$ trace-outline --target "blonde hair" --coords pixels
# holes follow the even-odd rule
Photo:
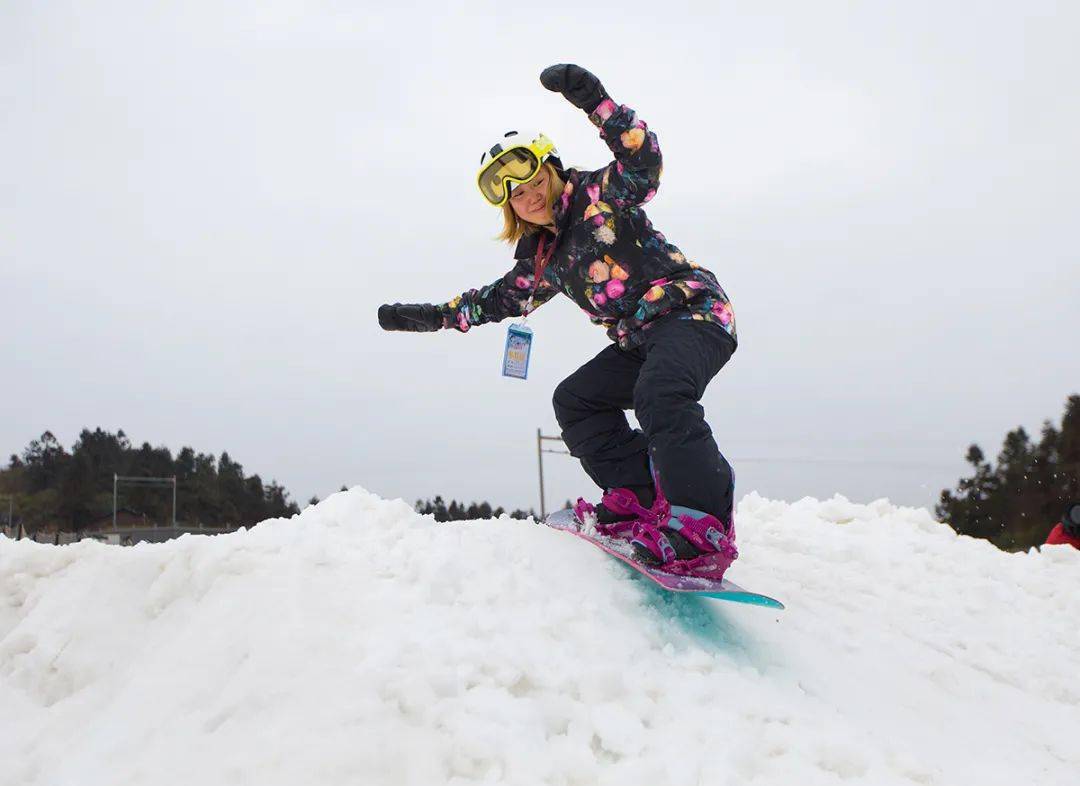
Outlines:
[[[503,231],[495,238],[511,244],[515,243],[523,236],[533,234],[541,228],[518,217],[508,199],[501,207],[503,215]],[[555,201],[561,194],[565,185],[554,166],[547,162],[542,163],[542,170],[548,174],[547,200],[549,205],[553,205]]]

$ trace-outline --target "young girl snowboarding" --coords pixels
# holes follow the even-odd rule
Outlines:
[[[550,139],[511,132],[483,154],[477,182],[484,199],[504,212],[503,239],[516,244],[514,268],[491,285],[465,293],[444,304],[392,304],[379,307],[379,324],[385,330],[432,331],[450,327],[466,333],[474,325],[525,315],[560,292],[573,299],[614,342],[557,386],[552,403],[567,447],[604,493],[597,507],[580,500],[574,511],[583,524],[593,514],[600,533],[629,539],[640,562],[678,573],[700,573],[719,578],[737,555],[734,542],[732,469],[718,449],[699,403],[707,385],[731,357],[737,346],[733,308],[714,274],[690,262],[652,226],[641,206],[655,195],[663,166],[656,137],[630,107],[614,104],[595,75],[576,65],[558,64],[543,70],[539,81],[587,113],[614,155],[614,161],[598,171],[565,170]],[[623,411],[633,408],[642,430],[631,430]]]

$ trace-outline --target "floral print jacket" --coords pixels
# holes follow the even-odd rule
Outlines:
[[[713,273],[692,263],[652,225],[641,206],[656,194],[662,169],[662,159],[656,136],[632,109],[605,99],[589,117],[614,154],[614,161],[598,171],[569,170],[564,190],[554,207],[555,236],[546,230],[522,237],[515,250],[516,265],[500,279],[480,290],[471,290],[440,306],[445,327],[467,332],[472,326],[525,314],[562,292],[573,299],[595,323],[606,328],[608,336],[626,349],[643,343],[644,333],[657,318],[672,313],[681,318],[714,322],[736,339],[734,315],[728,298]],[[540,236],[545,234],[545,256],[551,253],[537,286],[534,277]]]

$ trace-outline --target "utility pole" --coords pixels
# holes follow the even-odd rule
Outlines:
[[[546,518],[544,482],[543,471],[543,455],[542,444],[543,436],[539,427],[537,430],[537,448],[538,462],[539,484],[540,510],[542,520]]]
[[[540,500],[540,514],[542,519],[546,518],[546,507],[543,470],[543,453],[552,453],[564,455],[571,455],[568,451],[547,449],[543,448],[543,441],[563,442],[561,437],[543,435],[539,427],[537,430],[537,444]]]

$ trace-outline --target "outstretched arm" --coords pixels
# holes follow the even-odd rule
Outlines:
[[[546,89],[562,93],[567,100],[588,113],[590,121],[600,129],[600,135],[614,155],[614,161],[591,176],[589,180],[600,185],[600,199],[621,208],[645,203],[654,196],[659,184],[662,168],[662,157],[656,136],[630,107],[618,105],[609,97],[598,78],[580,66],[569,64],[559,64],[545,69],[541,75],[541,82]]]
[[[533,297],[535,279],[532,260],[523,259],[517,261],[514,267],[501,278],[479,290],[472,289],[437,307],[442,317],[442,326],[466,332],[473,326],[491,322],[497,322],[509,317],[521,316],[528,309],[535,309],[552,298],[556,290],[542,279]]]

